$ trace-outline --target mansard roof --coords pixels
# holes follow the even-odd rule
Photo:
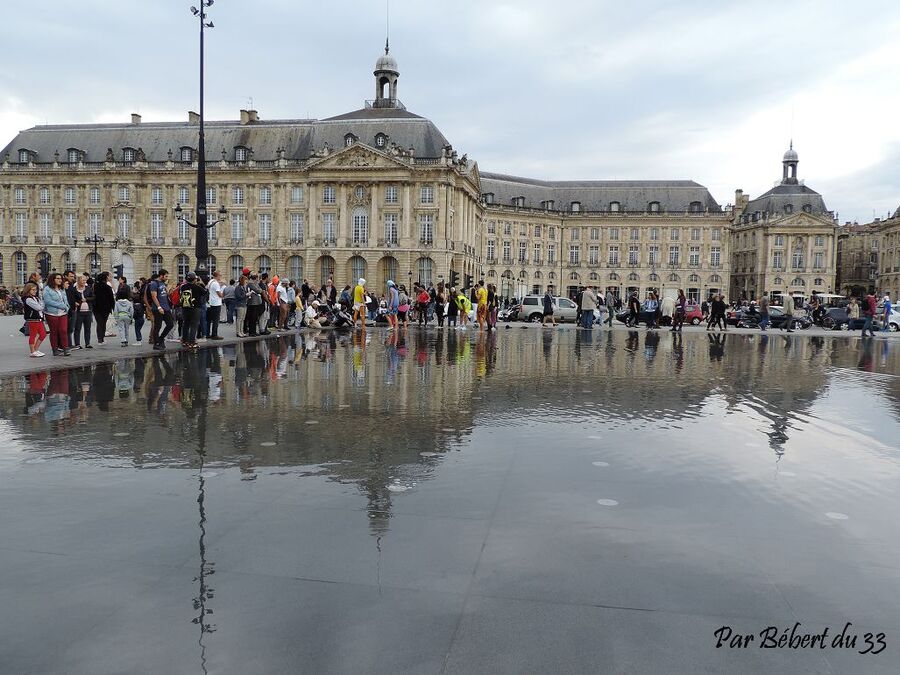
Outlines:
[[[551,181],[481,172],[482,193],[493,193],[495,204],[508,205],[517,197],[525,197],[524,207],[543,208],[547,201],[553,200],[555,209],[566,210],[572,202],[578,202],[582,211],[610,211],[610,202],[618,202],[621,212],[646,212],[650,203],[658,201],[660,211],[677,212],[689,211],[691,203],[699,202],[704,210],[718,213],[722,210],[707,188],[691,180],[611,180]]]
[[[827,208],[821,195],[817,192],[802,184],[781,183],[757,198],[749,202],[743,213],[749,216],[755,213],[766,214],[771,216],[806,211],[815,215],[831,215]]]

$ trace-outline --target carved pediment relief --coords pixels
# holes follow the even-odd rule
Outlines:
[[[354,169],[363,168],[367,169],[406,167],[402,163],[358,144],[356,144],[315,162],[310,168],[323,169]]]

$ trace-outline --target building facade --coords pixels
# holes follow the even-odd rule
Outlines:
[[[900,207],[891,218],[884,220],[877,224],[878,235],[879,257],[878,290],[884,292],[889,292],[894,300],[900,297]]]
[[[824,293],[836,292],[836,264],[838,228],[832,212],[828,210],[821,195],[803,184],[797,177],[799,158],[792,145],[782,158],[783,174],[780,183],[752,201],[740,191],[736,191],[734,224],[731,236],[731,299],[753,299],[765,293],[776,300],[782,293],[811,295],[813,291]]]
[[[875,291],[878,283],[879,265],[879,252],[881,236],[879,230],[880,220],[875,222],[861,225],[857,223],[846,223],[839,228],[837,256],[837,278],[836,282],[837,292],[850,295],[859,295]]]

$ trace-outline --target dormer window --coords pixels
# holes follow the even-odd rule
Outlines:
[[[512,202],[513,206],[520,207],[524,207],[525,203],[525,197],[523,196],[512,197]]]
[[[571,212],[580,212],[581,210],[581,203],[577,201],[573,201],[572,203],[571,201],[570,208]]]
[[[67,150],[67,160],[69,164],[77,164],[81,159],[82,154],[80,150],[72,148]]]
[[[660,209],[660,203],[657,201],[653,201],[649,203],[648,207],[648,211],[651,213],[659,213]]]
[[[620,202],[616,201],[612,201],[609,205],[609,211],[614,213],[620,211]]]
[[[382,133],[378,133],[375,138],[375,143],[376,147],[381,148],[386,147],[387,143],[387,136]]]
[[[20,149],[18,152],[19,163],[28,164],[31,160],[32,153],[26,149]]]
[[[812,208],[811,204],[804,204],[802,208],[803,212],[807,213],[811,213],[812,212]]]
[[[485,204],[494,204],[494,197],[495,197],[494,193],[485,193],[483,196],[483,200]]]
[[[135,153],[134,149],[130,148],[123,148],[123,162],[128,163],[132,163],[135,157]]]
[[[351,133],[347,133],[349,134],[346,134],[344,140],[345,144],[345,148],[353,145],[357,140],[357,138]]]
[[[695,201],[690,203],[689,208],[690,213],[702,213],[703,209],[702,202]]]
[[[182,147],[180,150],[180,161],[186,163],[191,163],[193,160],[193,149],[189,147]]]
[[[237,146],[234,150],[235,161],[239,162],[243,162],[247,161],[248,157],[248,148],[241,146]]]
[[[791,214],[793,211],[793,205],[791,204],[785,204],[784,209],[784,213],[787,214]]]

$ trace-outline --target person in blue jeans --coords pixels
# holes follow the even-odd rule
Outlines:
[[[886,292],[884,296],[883,305],[883,324],[881,332],[890,332],[890,321],[892,310],[891,300],[889,294]]]
[[[863,301],[863,308],[864,322],[861,333],[862,338],[866,336],[866,332],[868,331],[871,337],[874,337],[873,324],[876,311],[876,300],[873,294],[869,293]]]

